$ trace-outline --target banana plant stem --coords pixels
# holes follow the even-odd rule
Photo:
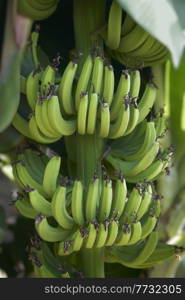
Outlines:
[[[95,135],[78,135],[76,136],[77,146],[77,162],[76,160],[77,168],[77,176],[83,183],[85,187],[89,184],[90,180],[96,175],[101,177],[101,160],[100,162],[102,152],[103,150],[103,139],[98,137]]]
[[[106,0],[74,0],[73,4],[74,6],[73,12],[74,28],[75,40],[76,50],[83,55],[79,62],[79,67],[77,72],[80,72],[83,62],[93,47],[98,47],[103,49],[103,43],[101,37],[97,33],[97,29],[105,25],[105,18]]]
[[[79,62],[78,75],[80,74],[83,63],[86,57],[93,49],[98,47],[100,53],[103,55],[103,41],[97,33],[97,29],[105,25],[105,18],[106,0],[74,0],[73,5],[73,11],[74,29],[76,50],[83,55]],[[95,135],[76,135],[76,145],[77,149],[76,154],[77,159],[76,161],[77,175],[78,179],[82,180],[85,187],[85,189],[96,172],[98,176],[101,176],[101,163],[100,159],[102,154],[104,141]],[[99,249],[93,249],[89,250],[85,249],[81,250],[82,269],[85,277],[104,277],[104,260],[103,258],[104,248]],[[85,192],[86,195],[86,188]]]
[[[85,276],[89,278],[104,278],[104,247],[100,248],[90,249],[86,249],[82,250],[82,260],[84,272]]]

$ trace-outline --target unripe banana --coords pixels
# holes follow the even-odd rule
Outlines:
[[[62,159],[58,156],[55,156],[51,158],[47,164],[44,173],[43,182],[43,186],[44,190],[50,199],[51,198],[52,198],[55,192],[57,186],[57,182],[60,170],[61,160]]]
[[[88,94],[81,94],[81,96],[78,109],[78,114],[77,125],[77,129],[79,134],[84,135],[86,132],[87,121],[88,105]]]
[[[109,138],[114,139],[118,138],[124,135],[127,129],[129,123],[130,113],[130,105],[127,105],[127,97],[126,99],[125,97],[124,102],[121,106],[119,110],[119,114],[117,119],[114,123],[110,125]]]
[[[30,187],[37,190],[44,196],[46,196],[46,195],[43,189],[42,185],[41,185],[31,177],[26,168],[24,165],[24,162],[21,161],[16,164],[16,168],[18,176],[20,179],[25,188],[28,187]]]
[[[76,86],[75,100],[75,104],[76,110],[78,110],[80,102],[81,102],[81,94],[86,93],[88,89],[89,82],[91,75],[91,74],[93,67],[93,61],[91,55],[88,55],[83,66],[80,76],[78,80],[77,87]]]
[[[108,103],[109,105],[110,106],[113,100],[114,88],[114,80],[115,82],[114,75],[114,71],[112,65],[106,65],[104,69],[104,74],[105,72],[104,78],[103,93],[103,97],[104,101]]]
[[[57,133],[52,133],[46,129],[44,121],[45,119],[42,118],[42,110],[43,102],[39,100],[38,100],[35,107],[35,117],[37,125],[39,129],[43,135],[47,136],[52,139],[52,138],[56,138],[60,139],[61,136],[56,134]]]
[[[15,203],[15,207],[16,207],[20,214],[27,218],[34,219],[35,219],[35,218],[38,214],[38,213],[30,204],[26,199],[17,199]]]
[[[12,124],[16,129],[16,130],[22,134],[23,135],[30,139],[33,139],[32,135],[29,128],[29,124],[28,121],[27,121],[17,112],[14,117],[13,122],[12,120]]]
[[[128,34],[121,38],[118,50],[119,52],[124,53],[122,52],[126,53],[130,52],[140,47],[147,39],[149,35],[149,33],[145,31],[144,30],[143,28],[138,25],[134,27]]]
[[[123,158],[128,161],[131,161],[140,159],[145,156],[145,155],[152,146],[156,139],[156,133],[155,126],[154,122],[147,122],[146,125],[145,133],[142,145],[141,146],[138,151],[132,154],[128,155],[123,155]]]
[[[106,241],[105,246],[112,246],[116,240],[117,239],[118,231],[118,223],[119,225],[118,221],[112,220],[109,225],[108,230],[108,235]]]
[[[141,79],[140,72],[139,70],[133,70],[135,71],[131,71],[130,76],[131,82],[130,86],[130,90],[129,95],[131,99],[135,98],[137,99],[139,95],[141,83]]]
[[[138,174],[143,171],[151,165],[155,158],[158,153],[159,149],[159,144],[160,143],[156,142],[154,144],[145,156],[145,157],[140,160],[131,162],[124,161],[120,159],[116,158],[115,158],[109,154],[108,156],[107,154],[106,161],[109,163],[118,171],[122,173],[127,178],[132,178],[130,177],[135,176]]]
[[[142,230],[141,239],[144,239],[154,230],[157,223],[157,219],[156,217],[152,215],[148,215],[142,223]]]
[[[138,123],[142,122],[149,113],[151,110],[153,105],[156,98],[157,90],[153,83],[148,83],[146,87],[143,95],[138,105],[139,112],[139,116]]]
[[[97,117],[98,101],[98,95],[94,93],[92,93],[91,95],[90,93],[89,106],[88,112],[87,125],[87,134],[94,134],[96,126]]]
[[[166,164],[164,161],[160,160],[155,160],[152,164],[148,166],[145,170],[139,173],[135,176],[129,177],[126,176],[127,181],[130,182],[137,182],[146,180],[151,181],[151,180],[155,180],[156,176],[157,178],[165,168]]]
[[[75,224],[74,220],[73,219],[69,214],[67,210],[66,203],[66,187],[64,186],[59,186],[55,192],[53,197],[52,200],[51,207],[52,205],[52,213],[54,217],[60,226],[64,228],[69,230],[73,228]]]
[[[131,133],[135,128],[138,122],[139,116],[139,109],[137,107],[137,102],[136,104],[137,98],[133,98],[132,100],[131,98],[130,107],[130,113],[128,125],[126,130],[124,134],[125,136]]]
[[[137,212],[137,220],[140,220],[148,210],[150,204],[152,199],[152,189],[150,184],[147,184],[147,188],[145,189],[144,194],[142,198],[142,200]]]
[[[56,134],[65,135],[71,135],[75,132],[76,128],[76,120],[66,120],[64,119],[60,110],[60,106],[59,104],[58,97],[57,96],[53,96],[47,101],[48,105],[48,116],[51,126],[56,132]]]
[[[29,192],[29,196],[31,204],[35,210],[39,213],[43,214],[48,217],[52,215],[51,206],[51,204],[36,190]]]
[[[139,207],[141,203],[142,197],[142,191],[140,186],[136,185],[137,186],[133,188],[129,196],[127,201],[121,218],[120,221],[125,224],[133,222],[137,217],[137,212]]]
[[[99,94],[101,93],[103,77],[104,65],[103,59],[101,57],[97,56],[96,56],[94,60],[93,67],[91,83],[90,92],[94,93]]]
[[[83,225],[85,221],[84,214],[83,209],[84,211],[84,200],[83,183],[82,185],[81,181],[75,181],[74,184],[72,192],[71,206],[72,216],[75,222],[79,225]]]
[[[56,227],[51,226],[48,222],[46,217],[40,215],[36,218],[35,225],[36,229],[40,237],[44,240],[50,242],[56,242],[64,240],[70,235],[70,231],[65,230],[61,227],[60,226]]]
[[[53,143],[57,141],[59,139],[55,137],[56,138],[50,138],[42,134],[37,125],[36,120],[34,115],[33,114],[29,122],[29,131],[31,134],[31,138],[38,142],[38,143],[45,144]]]
[[[98,218],[99,222],[102,222],[109,218],[110,213],[112,204],[112,181],[110,180],[105,180],[107,179],[103,180],[102,187],[103,185],[102,189],[100,201],[99,210],[99,214]]]
[[[73,251],[75,251],[75,252],[80,250],[83,244],[84,240],[80,231],[80,229],[75,233],[75,237],[72,245]]]
[[[84,240],[84,247],[88,249],[90,249],[94,247],[94,245],[97,235],[97,229],[94,223],[90,223],[88,227],[88,233]]]
[[[123,212],[125,205],[126,200],[127,190],[126,182],[124,178],[120,178],[116,180],[116,183],[113,195],[112,205],[111,210],[110,216],[113,218],[114,217],[116,217],[116,219],[119,219],[121,216]]]
[[[107,224],[101,223],[99,226],[96,238],[94,245],[95,248],[100,248],[104,246],[105,245],[108,234],[108,229],[106,225]]]
[[[105,102],[101,104],[100,111],[100,124],[98,130],[98,136],[102,137],[100,138],[105,138],[107,137],[109,133],[110,123],[110,114],[109,107],[108,103],[105,103]]]
[[[52,128],[51,124],[49,120],[49,114],[50,112],[48,110],[48,99],[44,99],[42,102],[41,109],[41,114],[40,121],[42,122],[43,126],[42,126],[44,131],[43,132],[46,136],[51,137],[57,138],[58,136],[58,139],[62,137],[62,135],[60,133],[56,132],[56,130]]]
[[[109,12],[108,25],[107,36],[106,45],[111,49],[117,49],[119,45],[120,41],[121,33],[122,15],[122,7],[115,1],[113,1]]]
[[[139,253],[136,257],[136,258],[131,261],[132,264],[135,265],[139,265],[143,263],[149,258],[156,248],[158,240],[158,232],[152,232],[147,239],[144,244],[144,245]]]
[[[143,233],[141,224],[138,220],[138,222],[132,223],[131,226],[131,235],[130,239],[127,244],[128,245],[133,245],[137,243],[142,237],[141,237]]]
[[[117,246],[126,246],[128,243],[130,239],[131,235],[131,226],[129,224],[125,224],[121,226],[121,230],[119,230],[115,244]]]
[[[28,76],[26,82],[26,93],[27,101],[29,105],[33,112],[35,110],[35,106],[39,95],[39,89],[41,76],[42,74],[40,70],[38,69],[36,70],[31,72]]]
[[[118,86],[115,95],[112,102],[110,112],[111,116],[111,121],[116,119],[120,114],[120,109],[122,105],[122,104],[127,96],[130,90],[130,76],[127,70],[124,71],[123,70],[118,84]]]
[[[86,200],[85,208],[86,220],[90,222],[92,222],[96,220],[96,212],[99,204],[100,194],[99,188],[100,182],[99,178],[95,178],[89,183],[87,195]]]
[[[77,64],[71,61],[70,61],[63,74],[60,82],[58,91],[59,99],[61,106],[65,112],[66,114],[71,115],[75,113],[74,102],[73,104],[72,88],[75,76],[77,69]]]
[[[42,93],[46,95],[47,95],[50,89],[50,86],[55,84],[55,75],[56,71],[53,66],[48,65],[45,69],[42,74],[41,81],[41,93]]]

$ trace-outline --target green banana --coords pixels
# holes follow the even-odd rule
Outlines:
[[[70,61],[67,66],[62,76],[62,78],[59,85],[58,92],[59,99],[61,107],[62,107],[66,114],[71,115],[73,115],[75,112],[72,93],[72,87],[77,69],[77,65],[78,66],[75,62],[71,61]]]
[[[110,180],[105,179],[102,183],[102,189],[100,201],[99,208],[99,214],[98,218],[99,222],[102,222],[109,218],[110,213],[112,204],[112,193],[113,195],[112,188],[112,181]]]
[[[126,182],[124,178],[120,177],[120,178],[116,180],[115,188],[114,191],[113,195],[111,211],[110,216],[113,217],[111,218],[116,217],[117,220],[118,219],[120,218],[123,212],[125,205],[126,202],[127,188]]]
[[[29,105],[33,112],[35,109],[35,107],[39,94],[40,81],[42,73],[39,69],[35,69],[37,70],[31,72],[28,76],[26,80],[26,93],[27,101]]]
[[[89,249],[93,248],[94,246],[95,241],[97,236],[97,231],[96,227],[94,223],[90,223],[88,227],[88,233],[86,237],[84,239],[84,248]]]
[[[43,114],[42,110],[43,102],[44,101],[38,100],[35,107],[35,117],[37,125],[39,129],[43,135],[47,136],[52,139],[53,138],[60,139],[61,135],[57,134],[53,132],[51,132],[48,130],[47,129],[44,122],[45,121],[45,117],[43,120]]]
[[[51,205],[52,209],[52,213],[54,217],[60,226],[64,228],[69,230],[73,228],[75,224],[74,220],[73,219],[67,210],[66,205],[66,187],[64,186],[59,186],[55,192],[52,199]]]
[[[141,160],[130,162],[124,161],[114,157],[110,155],[107,155],[106,160],[109,163],[118,171],[120,171],[126,177],[128,176],[129,178],[138,174],[143,171],[152,164],[159,150],[159,143],[157,142],[155,142],[151,148],[145,156]]]
[[[139,116],[138,123],[142,122],[149,113],[150,112],[156,98],[157,92],[157,90],[153,83],[148,83],[146,87],[143,95],[138,105],[139,112]]]
[[[105,138],[107,137],[109,133],[110,123],[110,114],[109,107],[108,103],[103,102],[101,105],[100,110],[100,124],[98,130],[98,136],[102,137],[100,138]]]
[[[78,109],[78,114],[77,125],[77,129],[79,134],[84,135],[86,132],[87,121],[88,107],[89,98],[88,100],[88,94],[81,94],[80,101]]]
[[[21,215],[22,215],[27,218],[34,219],[35,219],[35,218],[38,214],[38,213],[30,204],[26,199],[21,199],[23,198],[16,200],[15,205],[15,206]]]
[[[142,230],[142,226],[140,222],[138,221],[136,222],[131,224],[131,236],[127,244],[128,245],[133,245],[137,243],[137,242],[141,240],[143,232]]]
[[[129,196],[127,201],[122,215],[120,219],[121,223],[128,224],[134,221],[137,217],[137,212],[141,203],[142,199],[142,190],[140,186],[138,185],[136,185],[132,190]]]
[[[84,214],[83,209],[84,211],[84,200],[83,185],[81,182],[76,180],[74,183],[74,185],[72,191],[71,206],[72,216],[75,222],[79,225],[83,225],[85,221]]]
[[[117,50],[118,51],[122,53],[122,52],[127,53],[132,51],[136,49],[142,45],[144,41],[148,38],[149,34],[148,32],[144,31],[144,29],[138,25],[134,27],[128,34],[121,38],[119,46]]]
[[[42,213],[44,215],[48,217],[52,215],[51,207],[51,203],[44,198],[37,190],[36,190],[29,192],[29,196],[30,202],[33,207],[38,213]]]
[[[142,233],[140,239],[144,239],[154,230],[157,223],[157,219],[156,217],[152,215],[148,215],[142,223],[142,221],[141,219],[142,225]]]
[[[104,223],[100,223],[102,224],[99,224],[98,230],[96,238],[94,245],[95,248],[100,248],[104,246],[105,245],[108,234],[108,229]]]
[[[42,131],[40,131],[36,122],[36,119],[34,115],[32,115],[31,119],[29,121],[29,131],[31,134],[31,138],[38,142],[38,143],[45,144],[53,143],[59,139],[57,138],[51,138],[47,137],[40,132]]]
[[[12,119],[12,124],[16,129],[19,132],[23,135],[30,139],[33,139],[32,135],[29,128],[29,122],[27,121],[17,112],[15,115],[13,121]]]
[[[125,97],[124,102],[121,106],[119,110],[119,114],[117,120],[112,124],[110,124],[109,138],[114,139],[118,138],[124,135],[127,129],[129,123],[130,113],[130,105],[127,105],[127,97],[126,99]]]
[[[147,184],[147,186],[144,191],[140,205],[137,211],[137,220],[140,220],[147,211],[148,211],[150,203],[151,203],[152,197],[152,188],[150,184]]]
[[[99,178],[94,178],[89,184],[87,194],[85,206],[85,210],[86,220],[90,222],[93,222],[95,219],[96,221],[96,213],[98,206],[100,197],[99,190],[100,181]]]
[[[118,234],[115,242],[115,246],[126,246],[128,243],[130,239],[131,235],[131,225],[129,224],[125,224],[121,226],[121,230],[118,231]]]
[[[93,61],[91,55],[88,55],[83,66],[80,76],[78,80],[75,95],[75,104],[76,110],[78,110],[80,102],[81,102],[81,94],[86,93],[88,89],[89,81],[90,80],[93,67]]]
[[[104,72],[104,79],[103,90],[102,97],[103,95],[103,100],[109,104],[109,106],[110,106],[113,100],[114,90],[114,86],[115,82],[113,66],[109,64],[107,65],[105,65]]]
[[[111,121],[115,120],[120,114],[120,109],[126,97],[127,97],[130,90],[130,76],[127,70],[123,70],[121,75],[120,78],[116,92],[113,98],[113,99],[110,110],[110,115]]]
[[[129,182],[137,182],[146,180],[151,181],[151,180],[155,180],[156,177],[160,175],[163,170],[164,170],[166,166],[166,162],[163,161],[158,159],[159,160],[156,160],[143,171],[134,176],[130,177],[129,176],[127,177],[126,175],[126,180]]]
[[[93,63],[93,68],[92,73],[91,84],[90,91],[93,93],[100,94],[102,88],[103,74],[104,68],[104,64],[103,60],[100,56],[96,56]]]
[[[51,98],[47,101],[48,107],[48,116],[51,126],[56,132],[56,134],[65,135],[72,135],[76,130],[76,120],[66,120],[64,119],[60,110],[60,108],[59,101],[57,96],[51,96]]]
[[[52,198],[55,192],[57,186],[57,182],[60,170],[61,162],[61,158],[58,156],[53,156],[48,162],[44,171],[43,182],[43,188],[45,192],[49,198]]]
[[[122,18],[122,7],[115,1],[113,1],[109,12],[108,23],[107,35],[106,44],[110,49],[117,49],[120,43],[121,32]]]
[[[146,125],[145,133],[144,137],[143,142],[137,152],[134,153],[129,155],[124,155],[123,153],[123,158],[128,161],[138,160],[145,156],[148,151],[152,146],[156,139],[156,133],[155,126],[154,122],[147,122]]]
[[[56,242],[64,240],[70,235],[70,231],[68,231],[59,226],[58,227],[54,227],[49,224],[46,217],[40,215],[36,217],[35,225],[37,232],[41,238],[45,241],[52,242]]]
[[[119,229],[118,224],[119,224],[118,221],[114,220],[112,220],[109,225],[108,230],[108,234],[105,244],[105,246],[111,246],[115,243],[118,233],[118,227]]]
[[[48,65],[43,72],[41,78],[41,93],[42,93],[46,95],[47,95],[50,90],[51,85],[54,85],[55,83],[55,75],[56,71],[54,67],[55,66]]]
[[[98,95],[94,93],[92,93],[91,95],[90,93],[89,105],[87,121],[87,134],[93,134],[95,131],[97,118],[98,102]]]

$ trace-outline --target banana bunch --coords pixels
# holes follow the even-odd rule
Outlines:
[[[154,38],[134,21],[128,14],[126,16],[124,21],[122,25],[122,16],[123,14],[122,7],[114,0],[111,5],[109,13],[108,20],[107,28],[102,30],[100,33],[103,38],[108,49],[108,53],[114,58],[120,62],[120,63],[125,64],[130,67],[143,66],[152,66],[164,62],[169,57],[169,53],[166,47]]]
[[[26,94],[28,104],[32,112],[31,117],[29,121],[25,120],[18,112],[13,121],[14,127],[25,136],[39,143],[47,144],[52,143],[58,140],[63,136],[69,136],[76,132],[81,135],[88,134],[95,134],[100,137],[114,139],[129,135],[136,127],[140,123],[145,119],[150,112],[156,97],[156,88],[154,84],[150,82],[147,84],[144,92],[139,101],[138,100],[140,91],[141,79],[139,70],[123,71],[120,77],[117,88],[115,90],[115,81],[113,67],[105,62],[103,58],[99,56],[88,55],[83,66],[81,73],[77,81],[75,77],[78,67],[78,63],[70,61],[63,73],[59,85],[56,84],[56,66],[47,66],[44,71],[39,69],[31,72],[25,82],[23,90]]]
[[[42,196],[47,198],[52,196],[55,191],[59,181],[61,161],[61,158],[58,156],[54,156],[49,159],[46,155],[34,150],[28,148],[22,153],[17,156],[17,160],[13,164],[13,174],[16,181],[21,190],[30,190],[34,189],[38,191]]]
[[[163,115],[155,120],[149,121],[145,120],[139,124],[135,130],[127,137],[127,136],[117,140],[109,145],[109,149],[104,157],[104,163],[109,171],[111,178],[114,178],[114,174],[115,170],[119,173],[120,172],[123,174],[127,182],[134,183],[145,181],[153,181],[163,174],[170,163],[171,159],[173,155],[173,150],[171,146],[167,149],[161,150],[159,139],[164,136],[166,130],[165,119]]]
[[[107,178],[102,179],[98,177],[93,178],[86,190],[81,181],[76,180],[72,187],[68,186],[65,181],[61,183],[57,181],[60,167],[60,159],[55,156],[46,162],[46,157],[40,157],[34,152],[27,148],[24,155],[20,154],[17,161],[14,166],[14,173],[16,177],[24,190],[23,194],[19,196],[15,203],[16,208],[26,217],[36,218],[35,224],[37,232],[42,239],[49,242],[59,242],[58,247],[58,251],[59,255],[65,255],[81,249],[81,247],[90,248],[94,247],[130,245],[134,244],[141,240],[145,239],[155,228],[160,212],[160,202],[158,198],[152,196],[153,192],[151,185],[147,183],[138,184],[128,193],[125,179],[121,176],[114,182]],[[58,226],[54,226],[53,219]],[[42,170],[44,175],[41,176]]]
[[[163,262],[174,258],[178,259],[180,255],[184,255],[184,248],[160,242],[157,242],[157,232],[153,231],[147,239],[138,244],[133,246],[123,247],[118,247],[110,249],[107,248],[105,254],[105,261],[109,263],[119,263],[130,268],[140,269],[144,269],[153,267]]]
[[[59,0],[18,0],[17,2],[18,8],[17,8],[19,13],[26,16],[35,21],[36,20],[42,20],[47,18],[53,14],[57,7]]]
[[[66,271],[66,266],[63,265],[60,261],[53,253],[49,246],[45,243],[40,240],[36,235],[35,237],[31,238],[31,246],[29,250],[29,259],[32,263],[34,267],[34,274],[35,274],[37,278],[70,278],[70,275],[68,271]]]

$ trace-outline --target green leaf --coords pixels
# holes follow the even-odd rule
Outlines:
[[[9,1],[7,7],[6,21],[4,33],[4,38],[2,50],[1,64],[0,75],[0,92],[1,96],[0,105],[0,133],[9,126],[17,110],[19,104],[20,96],[20,66],[23,49],[31,26],[31,21],[28,19],[17,14],[16,9],[16,1]]]
[[[181,26],[181,22],[177,13],[177,4],[175,10],[174,6],[171,0],[138,0],[116,0],[123,8],[137,23],[158,40],[168,48],[171,53],[174,65],[174,66],[178,66],[180,59],[182,55],[185,44],[185,36]],[[183,6],[185,10],[185,2]],[[179,2],[178,0],[173,2]]]
[[[173,140],[176,146],[176,157],[182,153],[184,153],[184,144],[185,132],[184,127],[185,129],[184,109],[183,105],[185,94],[185,87],[184,83],[185,73],[185,53],[178,68],[176,69],[171,66],[170,73],[170,128]],[[183,126],[183,131],[182,128],[182,124]],[[183,121],[182,119],[183,116]]]
[[[185,1],[183,0],[169,0],[172,4],[179,18],[179,22],[180,22],[182,28],[185,29]]]

